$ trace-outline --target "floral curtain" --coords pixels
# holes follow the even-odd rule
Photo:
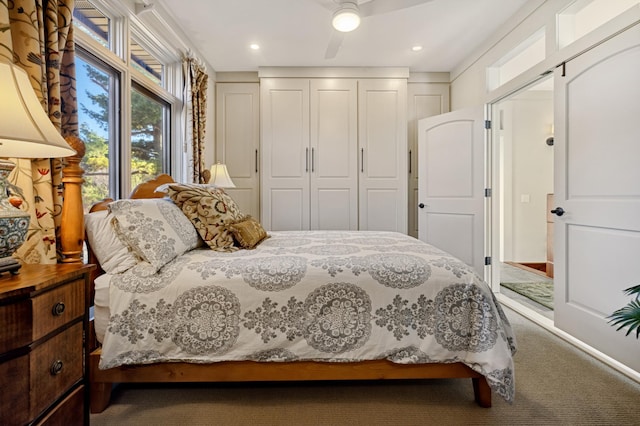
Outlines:
[[[192,161],[188,168],[192,168],[192,178],[194,183],[206,183],[204,170],[206,170],[204,160],[206,115],[207,97],[208,77],[205,67],[196,59],[189,55],[183,60],[183,67],[185,78],[185,93],[187,101],[187,133],[186,131],[187,140],[191,140],[192,151],[191,153]]]
[[[77,135],[78,128],[75,83],[74,46],[73,38],[72,15],[75,0],[0,0],[0,60],[9,60],[26,70],[41,104],[58,130],[65,136]],[[61,163],[60,159],[39,159],[35,160],[11,159],[16,165],[8,180],[22,191],[19,195],[23,200],[21,208],[30,212],[31,218],[27,239],[15,255],[26,263],[56,263],[58,258],[57,235],[60,225],[62,202]]]

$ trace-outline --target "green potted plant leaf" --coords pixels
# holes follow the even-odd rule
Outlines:
[[[627,336],[635,330],[636,334],[636,338],[640,338],[640,285],[636,285],[624,290],[625,294],[630,295],[636,294],[636,298],[623,307],[615,311],[608,317],[610,323],[614,326],[619,325],[616,331],[628,326]]]

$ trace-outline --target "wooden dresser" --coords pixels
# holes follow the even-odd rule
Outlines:
[[[94,265],[74,264],[59,264],[55,265],[24,265],[16,276],[4,272],[0,277],[0,390],[0,425],[40,424],[55,425],[77,425],[88,424],[88,387],[86,382],[84,333],[88,326],[89,273],[93,270]]]

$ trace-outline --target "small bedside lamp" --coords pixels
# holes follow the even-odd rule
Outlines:
[[[26,72],[16,65],[0,60],[0,157],[29,158],[55,158],[71,156],[77,154],[65,141],[44,111],[32,87]],[[30,214],[13,206],[8,197],[8,176],[15,166],[12,162],[0,158],[0,272],[9,271],[14,275],[22,265],[11,256],[24,242],[29,224]],[[19,199],[15,204],[20,205]]]
[[[213,184],[221,188],[236,188],[230,177],[227,170],[226,165],[219,162],[211,166],[210,172],[211,176],[208,183]]]

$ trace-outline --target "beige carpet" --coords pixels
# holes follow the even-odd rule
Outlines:
[[[515,329],[519,350],[515,357],[516,379],[516,397],[513,405],[508,404],[494,394],[493,407],[488,409],[479,408],[473,401],[471,381],[467,379],[451,380],[363,383],[325,383],[200,385],[120,385],[114,392],[111,405],[103,413],[91,415],[91,425],[368,425],[640,425],[640,385],[609,368],[510,310],[505,309]]]

